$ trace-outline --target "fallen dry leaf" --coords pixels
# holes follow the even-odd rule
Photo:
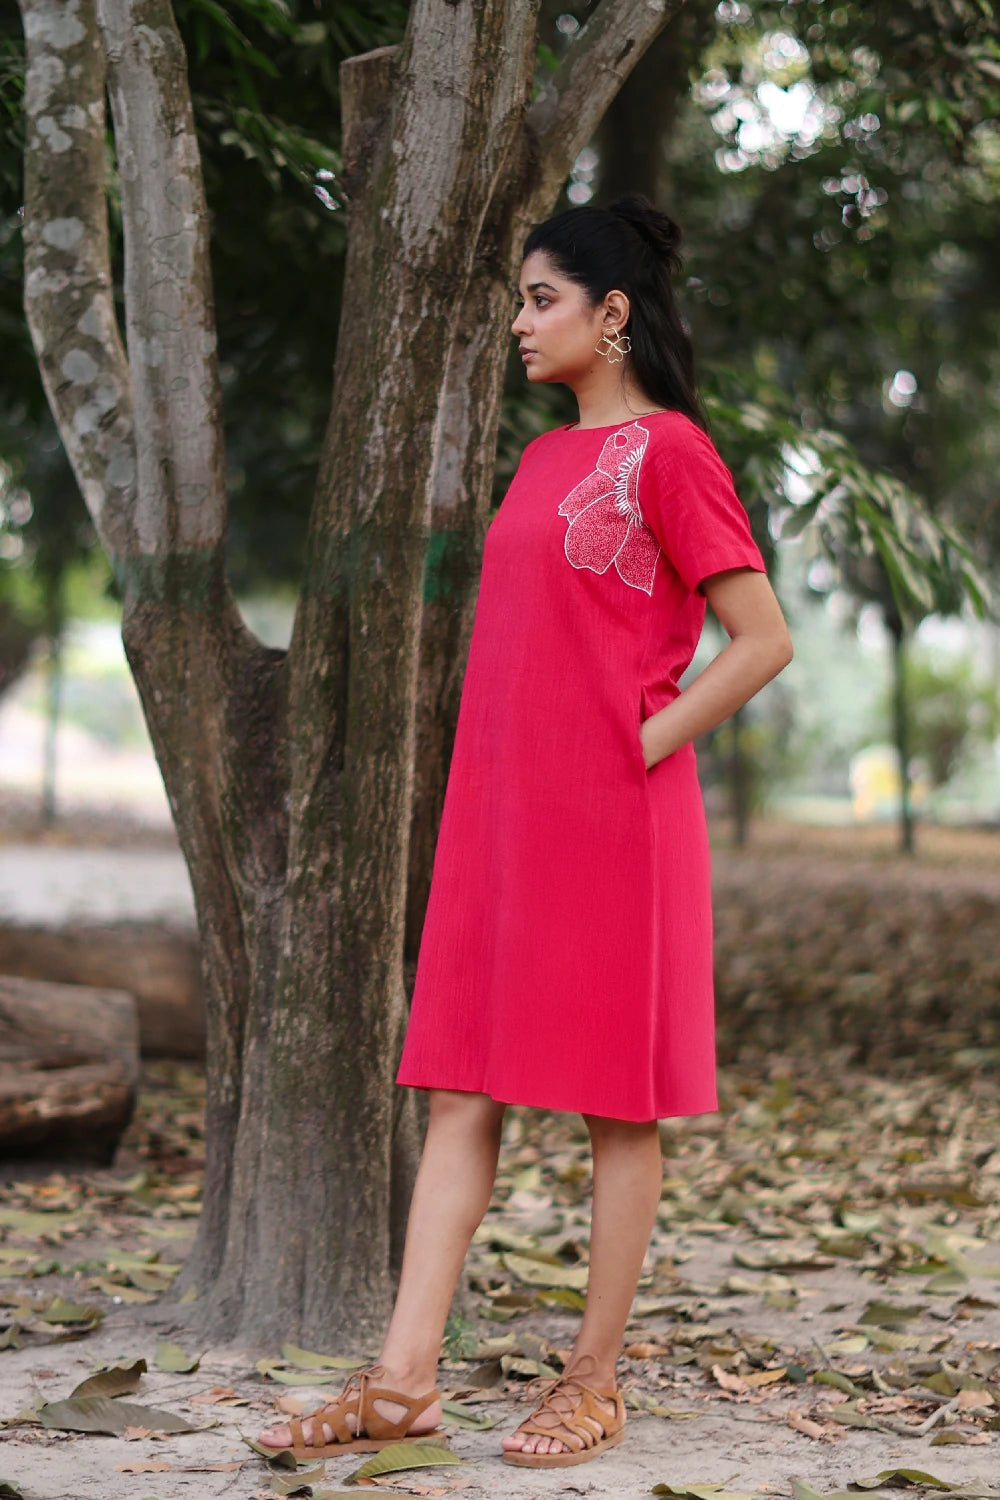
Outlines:
[[[712,1368],[712,1374],[718,1384],[722,1389],[734,1393],[744,1393],[747,1389],[747,1383],[740,1377],[729,1374],[716,1363]]]
[[[219,1386],[215,1386],[204,1391],[193,1394],[186,1399],[194,1404],[221,1404],[234,1406],[239,1405],[250,1405],[251,1398],[239,1395],[233,1388]]]
[[[956,1398],[959,1409],[965,1410],[969,1409],[984,1408],[995,1404],[993,1395],[987,1389],[964,1389],[959,1391]]]
[[[792,1409],[787,1416],[787,1424],[794,1430],[813,1439],[820,1439],[828,1436],[828,1429],[802,1414],[798,1409]]]

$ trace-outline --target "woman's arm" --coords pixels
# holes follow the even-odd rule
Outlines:
[[[794,649],[784,616],[766,575],[751,568],[737,568],[708,576],[701,585],[711,607],[731,640],[722,650],[673,701],[644,721],[640,733],[647,768],[727,719],[791,661]]]

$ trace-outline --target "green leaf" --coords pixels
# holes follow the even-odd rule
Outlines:
[[[750,1493],[728,1491],[719,1483],[698,1483],[675,1485],[660,1483],[653,1487],[651,1493],[677,1497],[677,1500],[756,1500]]]
[[[963,1290],[968,1283],[968,1277],[962,1271],[952,1268],[934,1274],[921,1289],[926,1293],[933,1295],[949,1296],[958,1291]]]
[[[541,1262],[515,1252],[506,1252],[501,1257],[503,1266],[521,1281],[530,1285],[548,1288],[568,1288],[580,1291],[586,1289],[589,1271],[587,1266],[568,1267],[560,1263],[555,1265]]]
[[[9,1419],[0,1420],[0,1429],[5,1429],[23,1425],[41,1425],[37,1410],[27,1406]]]
[[[173,1276],[164,1272],[162,1268],[156,1267],[140,1268],[136,1267],[128,1269],[127,1274],[129,1282],[138,1289],[148,1292],[158,1294],[169,1289],[173,1280]]]
[[[479,1225],[473,1236],[473,1243],[484,1244],[497,1249],[518,1251],[524,1253],[538,1249],[537,1242],[529,1237],[511,1230],[500,1224]]]
[[[546,1306],[563,1306],[575,1311],[583,1311],[586,1305],[586,1300],[581,1292],[568,1287],[560,1288],[539,1290],[534,1301]]]
[[[735,1249],[732,1256],[734,1263],[748,1269],[758,1270],[791,1271],[805,1269],[829,1269],[836,1263],[828,1257],[819,1255],[809,1247],[801,1247],[792,1243],[762,1251]]]
[[[197,1370],[200,1362],[199,1357],[187,1356],[179,1345],[168,1342],[160,1341],[157,1345],[157,1349],[154,1363],[157,1369],[164,1372],[177,1373],[189,1373]]]
[[[919,1318],[926,1310],[926,1305],[913,1305],[905,1306],[879,1301],[871,1301],[866,1306],[862,1314],[857,1320],[860,1325],[869,1324],[884,1328],[892,1329],[910,1320]]]
[[[948,1482],[922,1470],[903,1468],[892,1468],[881,1471],[875,1476],[868,1478],[855,1478],[852,1483],[866,1490],[873,1489],[884,1483],[928,1486],[942,1490],[951,1490],[953,1486]]]
[[[417,1439],[408,1439],[400,1442],[387,1445],[345,1478],[348,1483],[356,1483],[359,1479],[376,1477],[383,1474],[416,1468],[444,1465],[457,1465],[465,1462],[449,1448],[436,1442],[422,1442]]]
[[[473,1413],[462,1404],[451,1400],[443,1399],[441,1403],[443,1413],[449,1425],[453,1425],[473,1430],[487,1430],[495,1426],[495,1419],[484,1413]]]
[[[300,1482],[299,1490],[291,1492],[309,1496],[313,1500],[357,1500],[358,1490],[345,1491],[341,1490],[318,1489],[303,1486]]]
[[[170,1432],[193,1432],[202,1430],[173,1413],[101,1396],[90,1396],[43,1404],[39,1409],[39,1418],[44,1427],[83,1432],[96,1432],[119,1435],[129,1426],[147,1428],[153,1431]]]
[[[104,1315],[97,1306],[71,1302],[57,1295],[40,1314],[45,1322],[55,1324],[78,1324],[99,1322]]]
[[[311,1387],[322,1383],[318,1378],[318,1372],[291,1371],[273,1367],[264,1372],[267,1378],[283,1385]]]
[[[829,1355],[844,1355],[861,1353],[868,1347],[870,1340],[866,1334],[860,1333],[852,1335],[847,1335],[835,1340],[829,1344],[823,1346],[825,1353]]]
[[[878,1429],[879,1425],[875,1417],[860,1413],[852,1402],[830,1409],[828,1414],[831,1419],[843,1425],[867,1429]]]
[[[115,1397],[133,1392],[139,1388],[142,1374],[148,1369],[145,1358],[139,1358],[129,1365],[115,1366],[98,1371],[86,1378],[73,1389],[69,1399],[90,1396]]]
[[[272,1494],[282,1497],[301,1493],[311,1495],[315,1493],[311,1486],[311,1481],[324,1479],[325,1464],[321,1462],[313,1468],[298,1472],[286,1478],[280,1477],[274,1478],[271,1483]]]
[[[0,1208],[0,1226],[7,1227],[34,1237],[43,1237],[62,1230],[71,1225],[76,1226],[81,1223],[81,1215],[68,1212],[37,1212],[5,1208]]]
[[[793,1478],[791,1482],[793,1495],[793,1500],[857,1500],[856,1495],[847,1490],[838,1490],[830,1492],[819,1492],[806,1482],[798,1479]]]
[[[282,1358],[286,1363],[302,1369],[321,1369],[352,1370],[359,1368],[365,1363],[363,1359],[321,1354],[301,1348],[291,1343],[286,1342],[281,1345]]]
[[[296,1469],[309,1463],[314,1463],[313,1459],[298,1460],[290,1449],[278,1449],[266,1446],[240,1432],[241,1439],[257,1454],[267,1460],[270,1466],[279,1468]]]

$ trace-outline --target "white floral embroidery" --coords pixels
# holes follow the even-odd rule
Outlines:
[[[575,568],[588,568],[603,575],[613,562],[623,582],[652,595],[656,562],[661,550],[655,536],[643,518],[638,499],[639,475],[650,432],[638,420],[613,432],[605,442],[594,470],[567,495],[558,509],[569,521],[564,542],[566,557]]]

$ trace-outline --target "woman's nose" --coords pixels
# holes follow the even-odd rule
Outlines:
[[[516,336],[527,331],[526,325],[523,321],[524,317],[524,309],[522,308],[518,313],[511,327],[512,334]]]

